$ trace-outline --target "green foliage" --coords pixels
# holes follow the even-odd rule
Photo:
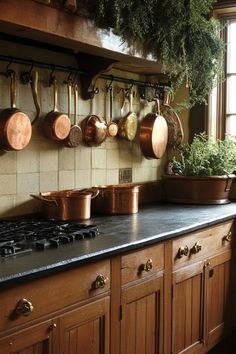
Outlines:
[[[180,146],[177,151],[177,155],[173,158],[173,170],[178,174],[186,176],[197,176],[228,175],[234,173],[236,170],[236,138],[232,136],[228,136],[225,140],[217,140],[209,139],[205,133],[196,134],[191,145],[188,144]]]
[[[197,102],[200,103],[205,102],[207,96],[215,85],[217,76],[221,75],[223,66],[223,54],[224,50],[223,43],[219,38],[219,22],[209,17],[212,5],[217,0],[101,0],[97,1],[83,0],[81,5],[87,9],[89,15],[95,22],[99,26],[106,29],[111,29],[125,40],[135,43],[141,43],[146,52],[152,53],[153,57],[162,62],[162,71],[168,73],[175,92],[185,81],[189,88],[190,97],[187,103],[191,106]]]

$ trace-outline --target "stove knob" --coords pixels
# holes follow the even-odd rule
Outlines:
[[[22,299],[18,302],[15,310],[17,315],[21,315],[22,313],[22,315],[27,316],[32,312],[33,312],[34,307],[33,307],[32,303],[28,301],[29,300],[22,298],[24,299]]]

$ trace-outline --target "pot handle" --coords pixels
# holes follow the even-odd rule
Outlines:
[[[10,94],[11,108],[16,108],[16,74],[14,70],[10,70],[9,72],[10,78]]]
[[[231,183],[231,179],[229,178],[228,177],[226,181],[225,192],[229,192],[230,190]]]
[[[98,196],[99,192],[100,193],[99,189],[95,187],[96,188],[85,188],[80,190],[81,193],[92,193],[91,195],[91,199],[93,199]]]
[[[36,195],[30,194],[30,196],[47,204],[55,204],[58,208],[58,204],[56,200],[50,200],[39,195]]]
[[[38,71],[34,71],[32,72],[31,83],[31,88],[34,102],[36,109],[36,115],[32,122],[31,121],[31,125],[33,125],[39,117],[41,112],[41,110],[38,99]]]

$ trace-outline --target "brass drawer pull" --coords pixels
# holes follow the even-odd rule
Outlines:
[[[95,289],[104,288],[108,280],[108,277],[106,277],[100,274],[100,276],[99,274],[94,282],[93,281],[92,288]]]
[[[141,264],[140,269],[141,271],[145,271],[147,272],[151,271],[151,270],[153,267],[153,263],[152,259],[149,258],[146,262],[147,263]]]
[[[17,315],[20,315],[27,316],[31,313],[32,313],[34,308],[31,302],[26,299],[22,298],[17,304],[15,311]]]
[[[223,236],[223,241],[231,242],[232,238],[232,233],[230,230],[227,235]]]
[[[197,241],[191,249],[190,252],[191,253],[195,254],[201,251],[202,247]]]
[[[187,245],[183,246],[181,246],[178,250],[177,254],[177,258],[182,258],[183,256],[187,256],[189,252],[189,249]]]

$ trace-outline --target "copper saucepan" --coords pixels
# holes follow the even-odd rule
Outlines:
[[[76,83],[73,85],[74,91],[74,122],[75,124],[71,126],[69,134],[65,140],[64,139],[65,146],[70,147],[77,147],[81,144],[82,140],[82,130],[78,124],[77,123],[77,112],[78,92],[78,87]],[[71,97],[71,83],[68,83],[68,116],[70,117]]]
[[[3,109],[0,113],[0,134],[1,148],[4,150],[21,150],[25,148],[29,144],[32,134],[32,129],[31,122],[29,118],[26,114],[16,107],[16,75],[14,71],[10,69],[9,73],[10,79],[10,94],[11,108]]]
[[[107,126],[105,120],[100,116],[92,114],[92,115],[87,116],[83,125],[83,135],[84,143],[89,146],[98,146],[102,144],[105,140],[107,137]],[[91,105],[91,109],[93,113],[93,100],[92,98]]]
[[[133,94],[131,91],[127,93],[123,89],[123,100],[121,110],[121,114],[122,118],[119,120],[118,125],[118,133],[117,135],[121,138],[131,141],[135,138],[137,131],[137,123],[138,119],[136,113],[132,111],[132,109],[133,103],[132,105],[133,98]],[[129,105],[129,111],[128,113],[124,115],[124,108],[127,101],[128,101]]]
[[[58,102],[57,81],[55,77],[52,80],[54,91],[54,106],[52,111],[48,113],[44,119],[43,124],[43,129],[46,136],[51,139],[54,140],[60,141],[65,139],[68,135],[70,131],[71,125],[71,123],[69,117],[65,114],[58,111]]]
[[[45,217],[54,219],[63,220],[78,220],[89,219],[91,215],[91,199],[95,198],[99,194],[99,190],[96,188],[90,188],[86,189],[76,189],[59,191],[49,192],[40,193],[39,195],[31,195],[32,197],[41,201],[42,203],[42,210]]]
[[[164,93],[164,97],[161,109],[161,111],[167,122],[168,128],[168,145],[173,146],[179,145],[183,143],[183,141],[184,135],[182,126],[181,121],[177,113],[171,109],[170,104],[170,93],[166,91]]]
[[[140,143],[140,147],[143,154],[148,160],[153,158],[157,159],[162,157],[165,153],[168,139],[168,128],[167,123],[164,117],[160,115],[160,105],[159,100],[156,100],[157,106],[157,113],[148,113],[144,118],[141,124],[139,135]]]

